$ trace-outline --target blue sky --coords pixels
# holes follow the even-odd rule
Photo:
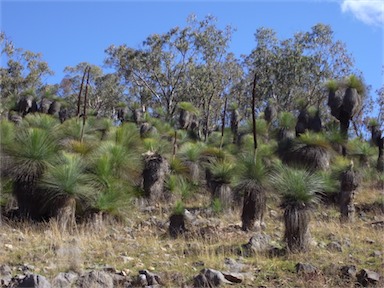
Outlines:
[[[355,67],[363,72],[367,84],[372,85],[372,93],[383,85],[384,45],[384,1],[374,0],[281,1],[115,1],[36,1],[0,0],[1,28],[14,43],[16,47],[42,53],[44,59],[56,74],[46,79],[47,84],[59,83],[64,76],[64,66],[74,66],[83,61],[102,66],[105,55],[104,50],[111,44],[117,45],[124,44],[137,48],[148,35],[155,33],[163,33],[176,26],[185,26],[188,15],[193,13],[200,19],[209,14],[217,17],[219,27],[230,25],[237,29],[232,38],[230,50],[237,55],[249,53],[255,46],[254,33],[260,26],[274,29],[280,39],[292,37],[295,32],[308,31],[317,23],[330,24],[335,33],[335,39],[343,41],[355,60]]]

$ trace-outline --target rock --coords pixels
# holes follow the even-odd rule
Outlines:
[[[13,249],[13,245],[11,244],[4,244],[4,247],[9,250],[12,251]]]
[[[358,283],[359,283],[364,287],[366,287],[370,285],[375,285],[380,279],[380,275],[377,273],[373,271],[366,269],[361,269],[357,275],[356,275]]]
[[[286,248],[276,247],[271,247],[268,251],[268,256],[272,258],[273,257],[281,257],[286,255],[287,254],[287,250]]]
[[[112,278],[108,273],[101,271],[91,271],[81,276],[78,280],[76,284],[76,287],[86,288],[90,287],[95,288],[112,288],[114,287]]]
[[[140,270],[139,273],[140,277],[143,277],[140,275],[144,275],[147,283],[146,285],[149,286],[157,285],[161,285],[161,280],[159,276],[155,274],[150,272],[147,270]]]
[[[355,277],[357,272],[356,267],[355,265],[345,265],[347,266],[342,266],[340,269],[340,273],[342,278],[346,278],[350,279]]]
[[[225,264],[229,271],[233,272],[237,272],[237,273],[245,270],[248,266],[235,260],[230,258],[226,258],[225,260]]]
[[[25,287],[38,288],[49,288],[53,287],[51,285],[45,277],[37,274],[28,274],[20,281],[19,282],[15,287],[21,288]]]
[[[11,268],[7,265],[3,265],[5,264],[1,265],[0,266],[0,287],[8,286],[12,279],[12,273]]]
[[[219,286],[223,284],[229,284],[233,283],[226,279],[222,272],[212,269],[208,269],[206,268],[201,270],[199,275],[197,275],[194,279],[194,283],[193,287],[214,287]]]
[[[366,237],[365,242],[369,244],[374,244],[375,242],[375,241],[369,238],[367,238]]]
[[[317,268],[310,264],[304,263],[298,263],[295,265],[296,271],[296,273],[301,274],[317,274],[318,271]]]
[[[265,233],[259,232],[252,236],[247,244],[242,245],[242,255],[246,257],[249,257],[253,255],[257,252],[261,252],[266,250],[270,247],[271,237]]]
[[[326,247],[327,247],[328,250],[333,251],[342,252],[342,247],[340,243],[336,241],[331,241],[333,242],[328,243]]]
[[[232,283],[237,283],[235,284],[242,283],[244,280],[244,275],[241,273],[226,272],[222,272],[222,275],[223,273],[225,279]]]
[[[65,272],[60,272],[52,281],[52,286],[58,288],[71,288],[78,278],[78,276],[76,273],[72,272],[64,273]]]
[[[382,256],[382,252],[377,250],[373,251],[370,255],[372,257],[381,257]]]

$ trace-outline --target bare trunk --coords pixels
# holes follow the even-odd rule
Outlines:
[[[344,172],[341,177],[341,188],[339,200],[340,212],[340,218],[341,222],[354,222],[355,208],[353,201],[355,195],[355,191],[358,186],[357,180],[355,175],[352,169]]]
[[[304,206],[300,207],[296,206],[289,206],[285,208],[284,215],[285,233],[284,238],[287,244],[287,247],[289,251],[294,253],[299,252],[303,252],[308,250],[309,244],[309,224],[310,218],[308,209]]]
[[[180,235],[184,233],[186,230],[185,226],[185,222],[184,215],[182,214],[174,214],[170,216],[169,233],[172,238],[176,238]]]
[[[57,208],[56,213],[56,217],[58,224],[59,228],[61,232],[68,231],[72,232],[74,228],[76,223],[75,218],[76,205],[76,201],[74,198],[70,197],[64,197],[55,205]]]
[[[145,164],[143,172],[143,185],[145,197],[150,199],[151,202],[156,203],[159,201],[164,200],[165,197],[164,192],[164,183],[166,175],[169,173],[169,165],[167,160],[160,155],[155,153],[147,153],[144,158]]]
[[[219,199],[221,204],[224,211],[229,210],[230,210],[233,205],[233,201],[234,199],[231,187],[227,184],[223,183],[218,183],[214,191],[213,198],[214,199]]]
[[[254,230],[256,220],[260,225],[263,221],[265,208],[266,208],[266,200],[265,193],[262,189],[262,187],[250,187],[245,189],[245,193],[243,203],[243,208],[241,217],[242,221],[242,230],[247,231]]]

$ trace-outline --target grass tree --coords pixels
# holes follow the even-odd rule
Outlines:
[[[179,201],[177,201],[173,209],[173,211],[169,219],[169,233],[172,238],[176,238],[180,235],[184,234],[187,231],[185,227],[185,210],[183,202]]]
[[[232,181],[236,167],[233,161],[231,161],[228,159],[215,159],[208,165],[208,169],[211,176],[210,182],[210,186],[212,194],[212,204],[216,201],[220,201],[223,210],[227,210],[233,207],[233,193],[232,189],[230,185]]]
[[[92,155],[91,161],[89,169],[93,176],[94,183],[100,192],[93,207],[99,216],[110,216],[122,218],[126,215],[134,193],[134,187],[138,185],[142,168],[141,163],[136,150],[127,148],[121,144],[111,141],[104,141]]]
[[[24,217],[30,217],[34,219],[40,219],[45,214],[41,209],[42,204],[45,200],[40,190],[37,185],[39,179],[57,156],[58,146],[55,137],[47,131],[39,128],[30,128],[24,129],[20,128],[20,130],[16,131],[15,140],[5,147],[5,154],[9,156],[10,165],[9,174],[14,183],[13,188],[14,194],[17,200],[20,214]]]
[[[247,154],[243,155],[237,166],[238,180],[239,181],[234,190],[235,192],[235,199],[242,199],[242,212],[241,217],[243,231],[254,230],[256,221],[260,226],[263,221],[266,205],[266,198],[265,183],[266,170],[259,152],[259,156],[255,162],[253,155]]]
[[[294,166],[298,166],[314,170],[328,170],[330,163],[330,150],[331,146],[325,136],[321,133],[316,133],[308,131],[303,134],[300,134],[298,138],[293,139],[289,139],[284,146],[279,146],[279,154],[283,162]]]
[[[289,112],[281,112],[278,116],[278,120],[277,139],[280,143],[281,142],[287,139],[291,139],[294,138],[295,134],[294,129],[296,124],[296,120],[293,114]]]
[[[200,180],[200,169],[199,162],[200,156],[204,147],[204,144],[189,142],[187,142],[180,146],[179,153],[180,158],[183,162],[187,168],[189,173],[188,174],[190,179],[193,184],[198,184]]]
[[[178,105],[179,111],[179,115],[178,122],[180,129],[188,130],[197,128],[197,116],[199,115],[199,111],[192,103],[188,102],[179,102]]]
[[[274,187],[281,195],[281,205],[284,209],[284,224],[285,226],[284,239],[287,245],[287,250],[294,253],[305,251],[309,248],[309,243],[310,235],[309,231],[310,211],[313,206],[319,202],[319,195],[323,190],[324,181],[319,175],[306,170],[297,169],[282,165],[278,165],[275,171],[271,177],[271,182]]]
[[[340,179],[340,193],[339,200],[340,214],[340,218],[341,222],[354,222],[355,207],[353,201],[354,201],[355,191],[359,184],[358,178],[354,171],[353,166],[353,162],[352,160],[347,169],[342,172]]]
[[[355,75],[351,75],[343,81],[339,82],[332,80],[327,83],[328,92],[328,105],[331,109],[331,113],[334,117],[340,121],[340,131],[346,141],[348,141],[348,131],[350,123],[354,116],[358,113],[361,108],[362,103],[362,99],[365,93],[365,87],[363,81]],[[344,145],[342,151],[343,156],[346,156],[347,151]]]
[[[377,120],[372,118],[369,122],[368,127],[370,129],[371,133],[371,141],[373,145],[378,147],[378,153],[377,164],[376,166],[378,171],[383,172],[384,170],[384,152],[383,154],[384,148],[384,137],[382,137],[382,131],[380,130],[380,126]]]
[[[348,143],[347,147],[350,152],[351,157],[352,156],[356,156],[359,161],[360,166],[365,167],[369,167],[370,165],[370,161],[371,157],[376,153],[375,148],[370,145],[367,141],[357,138],[355,138]]]
[[[63,152],[60,156],[57,161],[53,162],[43,175],[38,184],[42,191],[45,201],[44,206],[49,206],[53,214],[52,216],[56,217],[59,225],[62,231],[73,228],[75,223],[76,206],[82,204],[83,206],[92,204],[96,197],[97,192],[89,174],[86,173],[86,166],[83,160],[79,155],[70,153]]]

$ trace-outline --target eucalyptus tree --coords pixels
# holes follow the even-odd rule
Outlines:
[[[279,40],[273,30],[265,28],[258,29],[255,34],[256,43],[256,47],[248,56],[244,58],[244,64],[250,78],[257,72],[260,91],[260,99],[262,104],[269,98],[275,99],[280,111],[282,107],[289,111],[295,111],[295,101],[299,97],[305,99],[308,105],[323,106],[318,104],[325,102],[326,98],[322,84],[328,79],[344,77],[351,73],[353,62],[352,58],[347,51],[344,43],[334,40],[334,35],[330,26],[322,24],[317,24],[311,28],[309,32],[300,32],[287,39]]]
[[[137,49],[122,45],[117,47],[113,45],[109,46],[105,51],[107,55],[106,64],[110,67],[114,68],[127,86],[131,95],[136,96],[133,100],[140,103],[143,107],[151,105],[153,109],[157,106],[164,107],[167,120],[171,119],[176,109],[178,102],[185,100],[185,95],[181,92],[182,83],[184,82],[187,66],[192,62],[195,51],[191,48],[192,44],[192,37],[189,27],[183,28],[176,27],[163,34],[153,34],[147,37],[142,44],[142,48]]]
[[[225,96],[229,91],[230,85],[237,79],[234,75],[241,73],[241,67],[233,55],[227,52],[228,45],[232,34],[232,28],[226,27],[223,31],[216,26],[215,17],[209,16],[199,21],[193,15],[188,18],[188,24],[185,28],[176,27],[163,34],[153,34],[147,37],[140,48],[136,49],[125,45],[117,46],[112,45],[106,49],[107,58],[105,63],[116,70],[118,74],[126,85],[130,95],[142,106],[150,106],[154,110],[160,107],[164,110],[164,116],[167,121],[174,118],[179,102],[186,101],[190,102],[201,111],[203,126],[211,128],[209,122],[220,117],[219,113],[212,113],[220,110]]]
[[[20,93],[26,90],[37,90],[43,86],[42,78],[53,74],[48,65],[42,58],[41,54],[15,47],[14,44],[7,36],[4,32],[0,32],[0,55],[5,61],[5,65],[0,68],[0,85],[1,101],[2,107],[0,113],[3,113],[3,111],[11,108],[18,99]]]

